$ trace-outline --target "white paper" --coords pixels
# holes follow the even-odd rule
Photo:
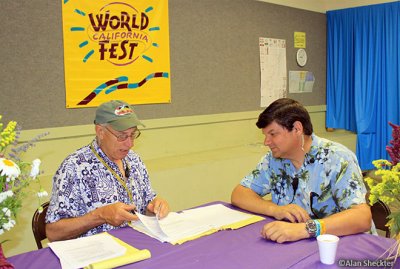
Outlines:
[[[212,205],[183,211],[187,219],[191,219],[191,220],[199,225],[204,225],[202,226],[208,225],[214,228],[218,228],[223,226],[232,224],[241,221],[248,219],[251,215],[235,210],[229,208],[221,204]]]
[[[280,98],[287,96],[287,79],[286,56],[286,40],[260,37],[259,39],[260,57],[261,81],[261,107],[266,107],[274,101]]]
[[[153,217],[144,215],[139,213],[139,212],[134,213],[139,217],[139,221],[135,222],[139,229],[140,227],[142,232],[147,232],[146,234],[150,235],[155,238],[157,238],[163,242],[165,242],[169,240],[168,236],[164,233],[159,224],[158,221],[157,217]]]
[[[207,231],[213,228],[209,225],[202,226],[194,222],[188,218],[182,213],[170,212],[167,217],[160,220],[155,217],[146,216],[139,213],[135,213],[139,217],[139,221],[133,222],[132,227],[139,231],[144,233],[162,242],[175,242],[186,238],[192,236],[198,235]]]
[[[113,237],[106,233],[102,233],[97,235],[62,241],[59,241],[48,243],[48,245],[60,260],[61,266],[64,269],[73,269],[82,268],[96,262],[102,261],[124,255],[127,249],[113,239]]]
[[[191,237],[197,236],[214,229],[218,230],[223,226],[227,225],[248,219],[251,215],[231,209],[221,204],[212,205],[183,211],[180,213],[170,212],[167,217],[159,220],[155,217],[151,217],[136,213],[140,221],[132,222],[131,226],[135,229],[163,242],[168,242],[173,243]]]

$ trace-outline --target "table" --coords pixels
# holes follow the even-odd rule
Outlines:
[[[108,232],[139,249],[149,249],[152,255],[150,259],[120,267],[124,269],[145,269],[202,269],[222,269],[293,268],[345,268],[338,265],[340,259],[353,260],[353,264],[360,263],[367,259],[373,261],[396,241],[390,239],[367,234],[359,234],[341,237],[337,253],[337,263],[330,266],[320,263],[317,243],[315,238],[280,244],[263,239],[260,235],[261,228],[265,224],[274,220],[268,217],[264,220],[237,230],[222,231],[179,245],[172,245],[168,243],[163,243],[127,227]],[[28,252],[7,258],[17,269],[22,268],[52,269],[61,268],[58,259],[49,248]],[[393,268],[400,268],[400,261],[398,261]],[[232,208],[238,209],[231,205],[220,202]]]

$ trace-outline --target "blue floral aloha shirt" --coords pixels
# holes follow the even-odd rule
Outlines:
[[[310,152],[306,154],[304,162],[298,171],[289,159],[273,158],[272,152],[268,152],[261,160],[255,169],[241,181],[241,185],[251,189],[261,196],[271,193],[272,201],[278,205],[286,205],[292,203],[296,204],[307,210],[307,211],[312,218],[322,218],[345,210],[349,208],[353,205],[361,204],[366,202],[365,198],[366,190],[363,179],[361,170],[358,164],[355,154],[342,145],[317,136],[312,134],[312,143]]]
[[[145,213],[148,203],[154,199],[156,195],[151,186],[146,167],[138,155],[131,149],[123,161],[129,168],[129,176],[127,186],[132,192],[133,201],[131,202],[126,190],[113,175],[108,169],[95,155],[88,144],[67,157],[60,166],[53,178],[53,186],[52,195],[46,218],[46,223],[52,223],[65,218],[70,218],[82,216],[100,207],[120,201],[130,205],[132,202],[136,205],[138,212]],[[116,164],[109,159],[94,140],[92,144],[94,148],[107,164],[122,178],[124,177],[120,172]],[[117,228],[109,224],[103,224],[88,231],[80,236],[87,236]],[[128,223],[123,223],[120,227],[126,226]]]

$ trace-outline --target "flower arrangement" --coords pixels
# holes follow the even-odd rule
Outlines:
[[[22,153],[26,152],[29,148],[33,147],[40,138],[48,134],[48,133],[41,134],[37,136],[30,141],[22,144],[18,143],[20,128],[15,121],[10,121],[3,130],[2,116],[0,114],[0,235],[14,227],[16,223],[16,217],[19,210],[21,208],[24,197],[31,191],[27,188],[31,183],[36,181],[39,185],[39,190],[37,194],[39,206],[39,210],[42,210],[41,205],[41,198],[48,195],[46,191],[41,186],[39,178],[41,161],[37,158],[30,163],[24,162],[21,158]]]
[[[369,198],[371,206],[378,201],[378,199],[385,203],[393,208],[400,208],[400,163],[393,165],[393,163],[387,160],[376,160],[371,163],[378,169],[375,171],[375,175],[380,176],[382,180],[378,184],[373,178],[366,178],[367,183],[371,189]],[[395,235],[399,234],[400,230],[400,211],[394,211],[389,216],[389,220],[387,224],[390,230],[391,234]]]
[[[380,159],[372,162],[376,168],[375,175],[382,179],[378,181],[368,177],[366,181],[370,189],[369,203],[372,205],[380,200],[390,206],[392,213],[388,216],[389,220],[386,225],[389,227],[391,233],[397,240],[396,244],[388,251],[391,258],[397,259],[397,257],[400,253],[400,179],[400,126],[389,122],[389,124],[392,128],[392,139],[389,143],[392,145],[385,148],[389,154],[391,161]]]
[[[393,124],[389,122],[389,124],[392,128],[392,135],[393,139],[389,142],[392,146],[387,146],[386,149],[388,153],[392,160],[392,164],[395,165],[400,162],[400,126]]]

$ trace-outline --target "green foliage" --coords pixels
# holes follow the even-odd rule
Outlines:
[[[373,165],[378,169],[375,171],[375,175],[380,176],[381,180],[379,182],[369,177],[365,179],[367,183],[370,188],[370,192],[369,201],[372,206],[375,203],[379,200],[385,203],[392,208],[398,209],[389,216],[389,221],[387,224],[389,227],[392,234],[397,235],[400,231],[400,202],[399,198],[400,186],[400,162],[393,166],[392,162],[385,160],[374,160]]]
[[[22,205],[23,200],[26,196],[28,192],[33,192],[29,188],[30,184],[35,181],[39,183],[39,192],[37,192],[39,207],[41,203],[40,198],[47,195],[47,191],[44,191],[40,184],[39,177],[40,172],[39,168],[40,164],[40,159],[35,159],[30,163],[22,161],[21,154],[27,151],[30,147],[34,146],[35,142],[48,133],[46,133],[38,136],[28,142],[18,145],[19,130],[16,122],[11,120],[3,130],[3,125],[0,121],[0,233],[1,234],[15,226],[16,222],[15,218]],[[0,114],[0,120],[1,121],[2,117]]]

